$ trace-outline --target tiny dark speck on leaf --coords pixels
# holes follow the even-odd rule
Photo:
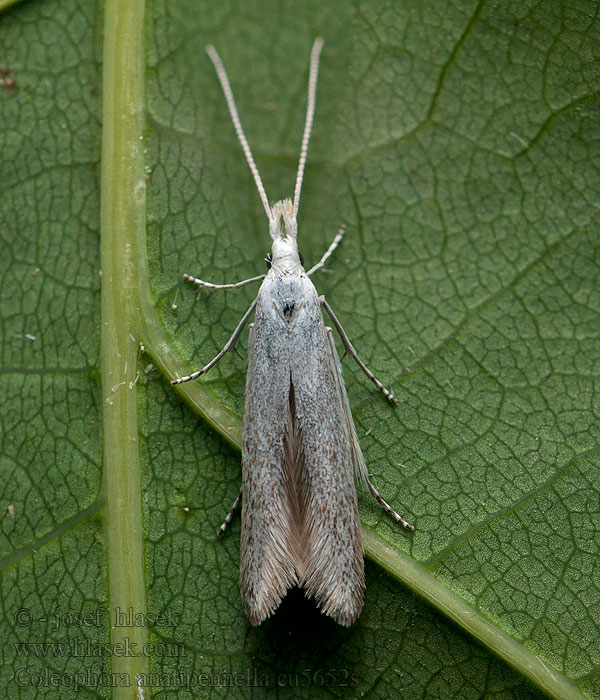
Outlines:
[[[13,72],[10,68],[4,67],[0,69],[0,87],[4,88],[3,92],[6,94],[14,94],[16,87],[16,80]]]

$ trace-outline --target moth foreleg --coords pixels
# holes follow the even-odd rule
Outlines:
[[[220,352],[203,368],[187,376],[171,380],[171,384],[175,385],[190,381],[195,379],[209,371],[223,356],[233,348],[243,329],[248,320],[254,311],[257,302],[256,298],[252,303],[247,311],[242,318],[229,340]]]
[[[228,284],[216,284],[199,279],[185,273],[183,276],[184,280],[188,281],[198,286],[214,289],[228,289],[239,288],[251,283],[262,280],[266,275],[264,274],[251,278],[234,283]]]
[[[345,234],[346,228],[343,224],[339,229],[337,234],[329,247],[319,262],[310,269],[307,273],[308,277],[316,271],[322,267],[332,254],[339,244]]]
[[[348,354],[353,358],[366,375],[389,400],[398,405],[398,401],[392,392],[387,389],[364,364],[356,352],[337,317],[323,296],[319,296],[319,301],[328,314],[336,329]]]
[[[237,497],[234,502],[229,512],[224,521],[220,527],[217,534],[218,537],[222,536],[227,527],[233,518],[240,505],[242,498],[242,487],[241,487]]]

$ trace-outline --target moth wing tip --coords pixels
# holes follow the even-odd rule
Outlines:
[[[322,606],[321,611],[333,619],[338,624],[345,627],[349,627],[357,620],[361,613],[363,606],[362,594],[359,599],[352,598],[344,601],[336,601],[335,607],[331,604]]]
[[[245,600],[245,606],[246,614],[250,623],[255,627],[260,625],[274,613],[279,604],[279,602],[272,607],[250,605]]]

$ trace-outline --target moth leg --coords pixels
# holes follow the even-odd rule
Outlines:
[[[370,480],[367,474],[365,475],[365,479],[367,487],[372,495],[386,512],[406,529],[410,531],[414,531],[414,526],[409,523],[396,512],[381,496]]]
[[[241,486],[237,497],[224,521],[220,527],[217,534],[218,537],[221,537],[230,523],[239,507],[242,499],[243,486]],[[249,338],[248,343],[249,347],[251,347],[254,322],[249,325]]]
[[[413,531],[414,527],[398,514],[380,495],[369,478],[365,461],[361,451],[353,421],[351,415],[346,392],[344,387],[339,360],[335,364],[338,386],[342,394],[344,405],[344,412],[347,417],[347,424],[350,435],[351,446],[357,479],[366,484],[370,492],[384,510],[399,523],[408,530]],[[332,329],[326,326],[326,329],[333,357],[337,360],[337,354]]]
[[[229,512],[224,521],[220,527],[217,534],[218,537],[221,537],[230,523],[239,507],[242,499],[242,488],[241,487],[238,495],[233,504]]]
[[[250,323],[248,327],[249,331],[248,340],[248,347],[250,348],[252,344],[252,334],[254,326],[254,323]],[[241,360],[245,362],[247,360],[237,349],[237,347],[234,347],[233,350],[238,356]]]
[[[326,300],[324,296],[320,296],[319,301],[326,311],[334,325],[348,354],[353,358],[366,375],[389,400],[398,405],[398,401],[392,392],[389,391],[374,375],[366,366],[359,357],[346,334],[341,324]]]
[[[337,234],[329,247],[319,262],[310,269],[307,273],[308,277],[316,271],[322,267],[332,254],[339,244],[345,234],[346,228],[343,224],[339,229]]]
[[[228,284],[215,284],[194,277],[185,273],[183,276],[184,280],[191,282],[196,285],[214,289],[226,289],[239,288],[248,284],[264,279],[265,274],[261,275],[234,283]]]
[[[221,351],[203,368],[189,375],[175,379],[170,382],[173,386],[182,383],[193,380],[209,371],[225,354],[233,348],[243,329],[248,320],[254,311],[257,302],[256,298],[252,303],[247,311],[244,315],[228,341]]]

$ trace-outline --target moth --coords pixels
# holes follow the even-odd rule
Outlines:
[[[233,347],[253,313],[256,319],[249,326],[248,357],[242,449],[242,488],[218,534],[222,533],[242,502],[242,516],[240,588],[249,621],[257,626],[274,612],[290,587],[299,586],[337,623],[348,626],[358,618],[363,605],[365,582],[362,538],[355,481],[362,482],[390,516],[410,531],[414,529],[384,501],[370,481],[354,425],[331,328],[325,326],[321,309],[325,310],[339,334],[346,351],[391,402],[398,401],[366,367],[357,354],[324,296],[319,296],[309,277],[324,265],[344,235],[343,226],[320,261],[306,272],[297,245],[297,216],[304,169],[315,108],[319,57],[324,42],[320,37],[314,42],[310,60],[307,109],[293,203],[289,198],[270,206],[241,124],[226,71],[214,47],[206,47],[222,87],[235,130],[253,176],[268,219],[272,250],[267,260],[268,273],[232,284],[214,284],[184,274],[185,279],[199,286],[216,289],[237,288],[263,279],[260,290],[221,352],[201,370],[172,381],[172,385],[193,380],[209,371]]]

